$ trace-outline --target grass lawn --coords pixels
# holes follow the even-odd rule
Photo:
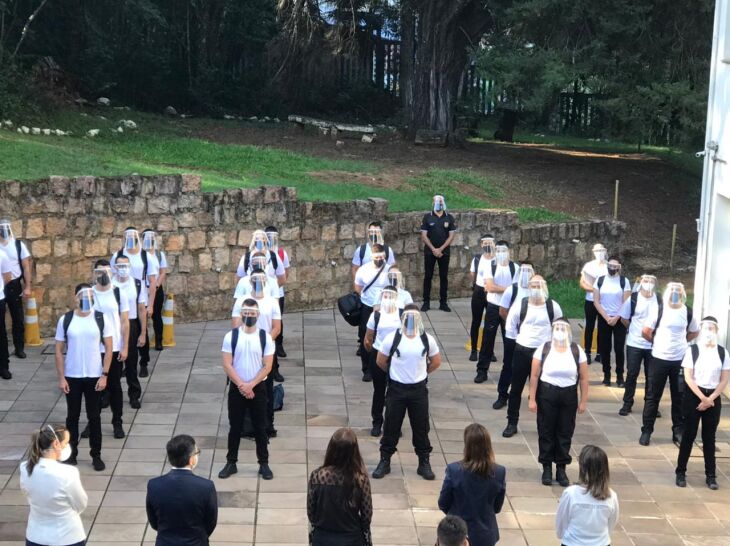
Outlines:
[[[577,279],[566,279],[562,280],[548,280],[549,297],[559,303],[565,317],[571,319],[583,319],[584,315],[584,307],[585,293],[580,287]]]

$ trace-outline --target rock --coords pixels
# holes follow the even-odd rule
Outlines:
[[[21,126],[20,129],[24,134],[28,134],[30,133],[30,129],[26,126]]]
[[[191,118],[192,116],[193,115],[184,114],[180,114],[180,117],[184,119]]]
[[[83,106],[88,104],[89,102],[89,101],[83,98],[76,98],[74,102],[79,105]]]
[[[226,120],[235,120],[235,116],[229,115],[230,114],[226,114],[222,117]]]
[[[138,126],[137,125],[134,121],[130,120],[124,120],[124,119],[119,121],[119,125],[125,129],[129,129],[136,130]]]
[[[252,116],[248,118],[248,121],[255,122],[259,121],[257,116]]]
[[[105,121],[108,119],[104,116],[101,115],[97,117],[100,119]]]
[[[330,128],[328,127],[319,127],[318,129],[321,134],[325,136],[328,136],[330,133]]]
[[[57,128],[54,132],[56,136],[64,136],[67,134],[63,131],[58,129]]]
[[[336,143],[336,148],[339,149],[343,149],[345,146],[345,142],[340,140],[337,140]]]
[[[276,123],[280,123],[282,121],[277,117],[272,120]]]
[[[20,127],[18,129],[17,127],[17,132],[22,134],[22,131]]]
[[[173,107],[172,106],[168,106],[163,110],[164,115],[171,116],[177,116],[178,114],[177,110]]]
[[[80,116],[84,117],[88,117],[88,114],[83,112],[79,114],[81,115]]]
[[[127,106],[118,106],[113,108],[116,110],[120,110],[127,111],[131,110],[131,108]]]
[[[41,129],[36,127],[33,127],[31,131],[33,135],[40,135],[41,133]]]
[[[117,126],[116,132],[119,133],[124,133],[124,131],[123,127],[119,126],[118,128]]]
[[[271,121],[271,118],[267,116],[264,116],[263,120],[264,122],[268,122]]]
[[[633,267],[642,273],[651,273],[661,271],[665,269],[667,264],[661,259],[649,256],[640,256],[631,260]]]
[[[8,128],[12,128],[13,126],[13,122],[10,120],[6,120],[2,123]]]
[[[42,130],[43,135],[48,136],[52,135],[51,134],[51,130],[46,128]]]
[[[98,134],[99,136],[100,130],[98,129],[92,129],[88,131],[87,131],[86,135],[91,138],[96,137]]]
[[[370,144],[374,142],[376,138],[376,136],[374,135],[363,135],[361,139],[361,142]]]
[[[110,106],[111,104],[111,102],[109,98],[105,97],[99,97],[97,100],[97,104],[103,106]]]

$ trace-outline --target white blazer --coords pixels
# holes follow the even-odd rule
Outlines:
[[[86,540],[86,536],[80,515],[87,507],[88,497],[82,486],[78,469],[73,466],[63,464],[49,458],[41,458],[29,477],[27,471],[27,461],[20,464],[20,487],[27,497],[30,509],[26,533],[26,537],[29,541],[50,546],[65,546]]]

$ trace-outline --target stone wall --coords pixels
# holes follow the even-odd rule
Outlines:
[[[421,294],[423,268],[422,245],[419,234],[422,213],[387,213],[387,201],[378,198],[335,203],[298,202],[295,189],[271,186],[202,193],[199,177],[192,175],[105,178],[85,177],[53,177],[35,182],[0,181],[0,216],[12,218],[15,234],[27,243],[33,255],[42,333],[51,333],[57,317],[73,303],[73,286],[91,278],[92,262],[99,257],[107,258],[121,247],[123,230],[129,225],[154,228],[161,235],[170,266],[168,289],[176,295],[176,317],[179,322],[227,318],[232,302],[236,266],[255,228],[273,224],[279,228],[281,244],[288,250],[292,261],[287,289],[287,308],[291,310],[333,307],[337,297],[350,289],[350,261],[356,247],[364,240],[368,221],[383,219],[386,242],[395,250],[408,287],[416,298]],[[490,232],[511,242],[516,260],[531,259],[537,271],[548,277],[576,277],[594,242],[600,241],[620,253],[625,225],[619,222],[591,221],[542,225],[520,226],[515,212],[503,210],[478,210],[453,213],[459,228],[452,249],[449,295],[453,297],[469,295],[468,266],[482,233]],[[437,275],[432,289],[438,294]]]

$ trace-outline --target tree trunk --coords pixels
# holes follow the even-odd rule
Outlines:
[[[400,29],[401,42],[400,49],[400,75],[399,88],[406,123],[410,122],[413,103],[413,89],[412,82],[415,48],[414,50],[415,30],[415,21],[413,9],[410,0],[402,0],[401,4],[400,21],[401,28]]]

